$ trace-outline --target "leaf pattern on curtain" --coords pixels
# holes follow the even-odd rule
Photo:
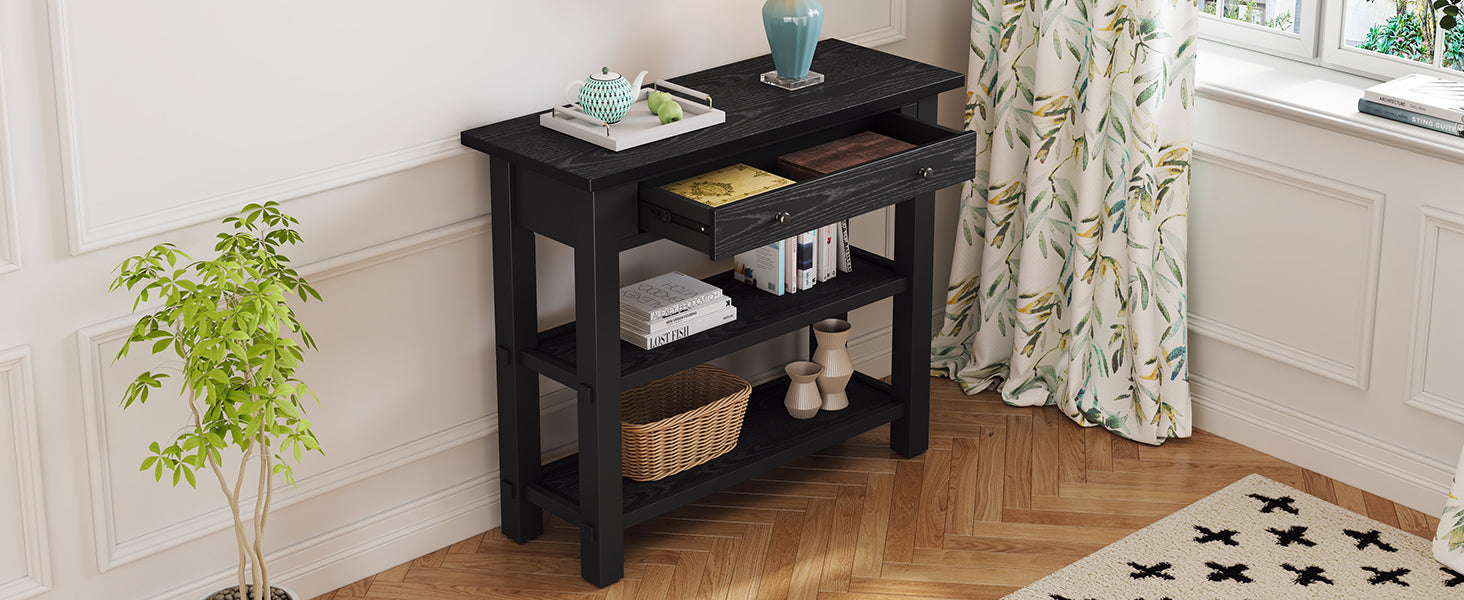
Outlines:
[[[1186,321],[1186,252],[1197,5],[1189,0],[973,0],[966,129],[978,132],[977,178],[964,185],[945,320],[933,349],[932,367],[973,393],[997,383],[1008,404],[1055,405],[1081,425],[1099,425],[1125,437],[1150,444],[1191,434]]]

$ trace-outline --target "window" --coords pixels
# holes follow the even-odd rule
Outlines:
[[[1355,73],[1386,79],[1419,72],[1464,77],[1464,24],[1451,30],[1438,28],[1439,13],[1432,8],[1433,0],[1200,0],[1201,15],[1200,32],[1205,38]]]

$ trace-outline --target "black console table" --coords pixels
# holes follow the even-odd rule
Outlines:
[[[490,155],[503,533],[522,543],[542,534],[544,508],[581,528],[582,577],[601,587],[622,578],[624,529],[887,422],[891,424],[891,447],[907,457],[923,453],[928,446],[928,354],[931,335],[933,192],[974,177],[975,136],[936,125],[936,94],[963,86],[963,75],[835,40],[819,44],[813,68],[827,76],[825,84],[791,92],[758,82],[758,75],[773,68],[768,55],[680,77],[672,81],[708,93],[727,116],[724,124],[616,153],[538,126],[537,113],[465,131],[461,143]],[[893,297],[892,378],[889,384],[860,373],[849,384],[850,407],[805,421],[791,419],[781,405],[787,377],[755,387],[737,448],[707,463],[657,482],[637,482],[621,477],[620,392],[887,297]],[[619,252],[666,237],[720,259],[814,228],[891,205],[896,207],[894,260],[855,248],[854,270],[795,295],[774,296],[733,281],[730,272],[707,279],[725,290],[739,311],[736,321],[647,352],[619,339]],[[777,156],[870,129],[916,144],[913,149],[735,202],[713,211],[692,202],[665,201],[659,185],[739,162],[770,169]],[[543,331],[537,330],[534,243],[536,233],[573,247],[576,322]],[[538,374],[578,390],[578,454],[541,465]]]

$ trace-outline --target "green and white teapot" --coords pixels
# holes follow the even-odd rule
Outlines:
[[[619,122],[625,115],[633,103],[639,99],[642,83],[648,71],[642,71],[633,83],[628,82],[618,73],[610,72],[607,66],[599,73],[592,74],[587,80],[578,80],[570,82],[565,91],[566,99],[571,102],[577,102],[584,113],[611,124]]]

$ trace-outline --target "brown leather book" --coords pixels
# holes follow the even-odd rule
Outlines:
[[[797,181],[828,173],[873,160],[911,148],[915,145],[869,131],[861,133],[778,157],[779,170],[783,176]]]

